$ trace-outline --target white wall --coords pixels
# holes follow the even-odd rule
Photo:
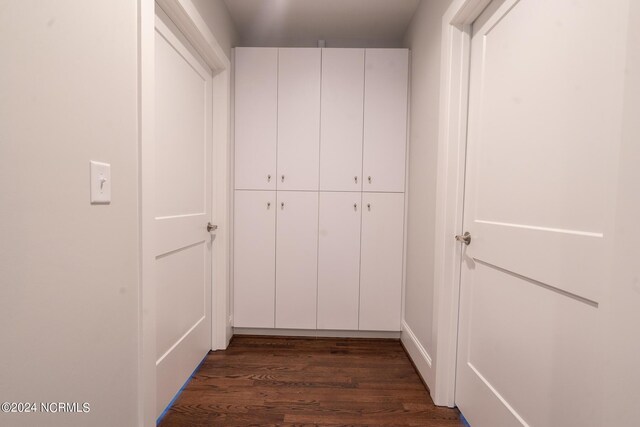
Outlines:
[[[210,30],[215,37],[222,48],[228,59],[231,59],[231,49],[237,45],[238,39],[238,35],[235,24],[230,15],[226,5],[223,0],[192,0],[192,2],[202,17],[206,22]]]
[[[640,245],[640,169],[637,164],[640,157],[640,65],[640,51],[637,44],[640,39],[640,3],[636,1],[629,1],[630,9],[626,50],[627,56],[625,79],[625,96],[622,129],[622,141],[619,162],[617,213],[615,219],[613,260],[611,281],[608,285],[608,304],[602,307],[607,313],[605,324],[604,361],[605,384],[604,391],[604,425],[632,426],[637,424],[640,417],[640,387],[640,370],[637,365],[640,360],[640,334],[638,330],[640,323]]]
[[[138,259],[137,2],[129,0],[89,1],[65,0],[0,0],[0,149],[0,379],[0,402],[90,402],[89,414],[0,414],[0,425],[21,426],[134,426],[137,422],[138,311]],[[89,160],[108,161],[112,166],[113,203],[107,206],[92,206],[89,202]]]
[[[406,278],[404,323],[413,333],[418,343],[431,358],[435,357],[435,344],[432,336],[433,316],[433,277],[437,160],[440,78],[440,69],[442,17],[452,0],[422,0],[405,36],[404,46],[411,49],[411,87],[408,195],[409,199],[408,216],[407,267]],[[414,351],[412,355],[429,387],[433,386],[433,373],[427,364],[415,360],[415,356],[422,356]],[[403,333],[403,341],[410,352],[415,345],[409,334]]]
[[[308,37],[288,38],[284,37],[265,39],[265,40],[255,37],[248,37],[240,40],[240,46],[253,47],[318,47],[318,37]],[[404,47],[401,40],[383,40],[362,39],[342,38],[324,37],[326,47],[331,48],[400,48]]]

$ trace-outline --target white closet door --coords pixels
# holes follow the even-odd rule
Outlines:
[[[157,275],[154,281],[156,310],[156,416],[160,415],[195,369],[211,349],[212,236],[207,230],[207,222],[212,218],[212,156],[213,150],[212,127],[212,74],[190,44],[162,11],[157,8],[155,40],[155,177],[157,188],[153,212],[156,234],[154,256]],[[16,424],[4,421],[3,425]]]
[[[334,193],[324,192],[320,194],[318,272],[318,329],[341,330],[358,330],[358,317],[360,270],[360,254],[361,204],[362,192],[340,192]]]
[[[364,184],[363,191],[396,192],[405,192],[405,166],[407,113],[408,51],[404,49],[367,49],[365,55],[364,135],[363,166]]]
[[[458,230],[471,232],[470,245],[460,245],[461,259],[458,342],[455,400],[473,427],[571,426],[590,427],[639,425],[638,420],[618,423],[602,415],[603,403],[602,382],[604,357],[612,364],[616,354],[600,336],[608,315],[612,254],[614,207],[619,147],[617,118],[622,95],[614,86],[623,73],[623,54],[615,48],[620,42],[619,26],[625,21],[618,2],[587,1],[573,2],[549,0],[527,1],[492,1],[472,25],[470,74],[463,227]],[[634,259],[636,278],[640,264]],[[637,376],[637,353],[633,370]]]
[[[278,192],[277,197],[276,281],[276,319],[275,326],[279,328],[300,329],[316,329],[317,273],[318,213],[318,192],[287,192]]]
[[[274,328],[275,280],[275,247],[276,217],[276,195],[274,191],[236,191],[234,207],[234,327],[261,327]]]
[[[278,65],[278,150],[277,163],[278,173],[277,190],[318,190],[319,172],[320,95],[321,49],[313,48],[280,48],[279,52]]]
[[[321,143],[320,148],[320,189],[326,191],[360,191],[362,187],[362,158],[364,91],[364,49],[322,49]]]
[[[278,48],[235,48],[235,189],[276,190],[276,156],[277,120]]]
[[[404,194],[398,193],[363,193],[362,231],[359,330],[367,330],[400,331],[401,313],[401,289],[403,260],[404,200]]]

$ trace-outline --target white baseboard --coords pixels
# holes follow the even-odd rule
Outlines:
[[[419,373],[431,391],[434,390],[435,384],[435,370],[433,366],[431,357],[415,335],[407,323],[403,319],[402,324],[401,340],[411,359],[415,365]]]
[[[324,338],[373,338],[396,339],[400,338],[401,332],[373,331],[330,330],[316,330],[294,329],[255,328],[242,328],[234,327],[233,330],[234,335],[252,335],[275,336],[303,337]]]

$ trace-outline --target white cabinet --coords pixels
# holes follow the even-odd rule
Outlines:
[[[404,240],[404,207],[407,107],[408,50],[401,49],[235,48],[235,175],[234,250],[234,327],[258,328],[393,331],[400,331],[402,275]]]
[[[364,65],[365,49],[322,49],[321,143],[320,148],[320,190],[329,191],[360,191],[362,187],[363,108],[364,104]]]
[[[276,270],[276,319],[275,324],[276,328],[299,329],[316,329],[317,274],[318,224],[318,192],[278,191],[277,197]]]
[[[368,330],[395,331],[400,330],[401,314],[401,288],[403,267],[404,203],[404,193],[363,193],[362,203],[363,207],[362,218],[360,296],[359,330]]]
[[[276,195],[275,191],[236,191],[234,203],[234,325],[238,327],[260,327],[273,328],[275,315],[274,309],[275,299],[275,271]]]
[[[408,79],[408,51],[404,49],[367,49],[365,57],[364,133],[363,168],[363,191],[390,192],[405,192],[405,177]]]
[[[358,330],[358,315],[360,275],[360,251],[361,207],[362,192],[321,192],[319,203],[319,233],[318,256],[318,302],[317,325],[318,329],[341,330]]]
[[[321,49],[313,48],[280,48],[279,52],[278,67],[278,101],[277,186],[277,190],[318,190],[320,121],[320,97]]]
[[[406,129],[407,125],[408,51],[403,49],[237,48],[235,55],[235,188],[251,190],[356,191],[405,192]]]
[[[276,190],[276,165],[278,82],[278,48],[235,48],[235,189]]]

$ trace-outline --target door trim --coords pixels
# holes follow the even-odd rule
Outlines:
[[[155,141],[154,137],[155,93],[155,25],[156,7],[161,8],[193,46],[213,72],[213,152],[215,157],[212,190],[212,222],[218,226],[212,250],[212,349],[225,349],[232,335],[229,319],[229,262],[230,150],[230,61],[198,12],[191,0],[138,0],[138,99],[139,223],[139,249],[140,253],[138,345],[139,364],[138,373],[138,426],[156,426],[156,415],[155,307],[155,265],[153,251],[155,240],[153,214],[153,201],[155,173]]]
[[[439,119],[438,154],[434,275],[434,318],[433,331],[436,341],[434,384],[430,384],[432,397],[436,405],[454,407],[455,403],[455,388],[461,260],[461,247],[452,236],[462,233],[463,214],[467,116],[470,66],[471,38],[471,25],[492,0],[455,0],[443,16],[441,44],[441,69]]]

